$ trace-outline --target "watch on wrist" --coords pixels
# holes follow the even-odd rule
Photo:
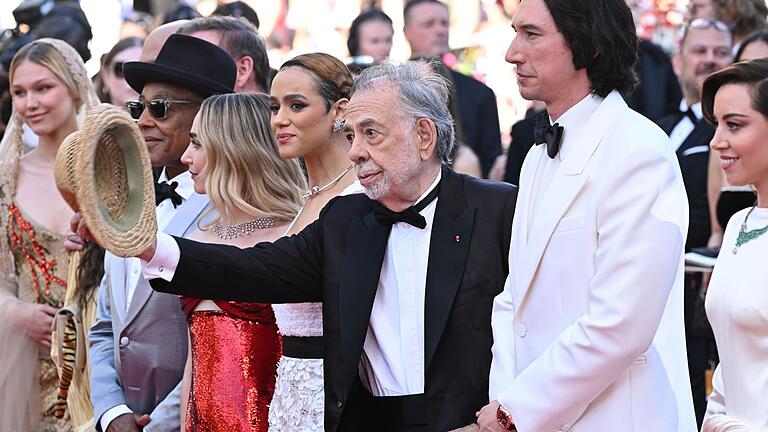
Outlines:
[[[518,431],[512,419],[511,413],[501,405],[498,406],[496,415],[498,424],[501,426],[504,431]]]

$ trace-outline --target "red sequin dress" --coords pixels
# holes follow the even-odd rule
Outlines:
[[[207,310],[193,311],[200,300],[181,298],[188,316],[192,362],[192,374],[185,426],[187,431],[226,432],[233,431],[267,432],[269,405],[274,393],[277,363],[281,355],[281,343],[271,305],[265,304],[215,301],[220,310]]]

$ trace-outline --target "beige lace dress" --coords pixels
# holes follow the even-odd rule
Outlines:
[[[63,247],[63,237],[46,229],[24,214],[19,208],[12,204],[9,208],[3,210],[8,211],[8,223],[4,234],[8,236],[9,243],[13,258],[16,276],[16,280],[8,283],[16,285],[16,296],[20,301],[47,304],[57,309],[62,307],[64,303],[69,258]],[[29,378],[38,382],[39,394],[30,393],[29,398],[40,398],[39,404],[34,400],[31,406],[38,406],[41,411],[40,423],[37,430],[41,432],[68,431],[72,429],[67,411],[62,418],[56,418],[54,414],[59,384],[57,369],[50,356],[50,348],[39,347],[35,376]]]

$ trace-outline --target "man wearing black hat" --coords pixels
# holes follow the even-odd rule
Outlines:
[[[137,259],[123,259],[107,253],[105,260],[105,275],[100,286],[96,322],[89,333],[91,366],[91,398],[94,408],[97,431],[138,431],[142,425],[145,432],[180,430],[179,409],[180,384],[187,355],[187,325],[177,296],[152,292],[147,281],[141,275],[141,265]],[[200,39],[183,35],[172,35],[163,46],[154,62],[131,62],[124,65],[124,74],[127,81],[141,95],[139,99],[126,104],[128,111],[137,121],[148,149],[153,167],[162,169],[156,189],[157,216],[160,230],[182,236],[194,230],[194,222],[208,202],[207,197],[194,193],[191,177],[180,159],[188,144],[191,125],[203,99],[211,95],[232,92],[236,75],[235,64],[226,52],[214,45]]]

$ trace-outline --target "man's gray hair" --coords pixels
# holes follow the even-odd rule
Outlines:
[[[413,129],[416,119],[427,118],[434,123],[437,131],[436,144],[437,155],[444,163],[449,163],[452,156],[455,139],[454,130],[454,122],[448,107],[450,91],[450,82],[436,71],[435,67],[425,60],[418,60],[397,64],[385,63],[371,67],[363,71],[355,81],[351,94],[376,88],[384,84],[391,84],[398,88],[403,113],[407,122],[409,128]]]

